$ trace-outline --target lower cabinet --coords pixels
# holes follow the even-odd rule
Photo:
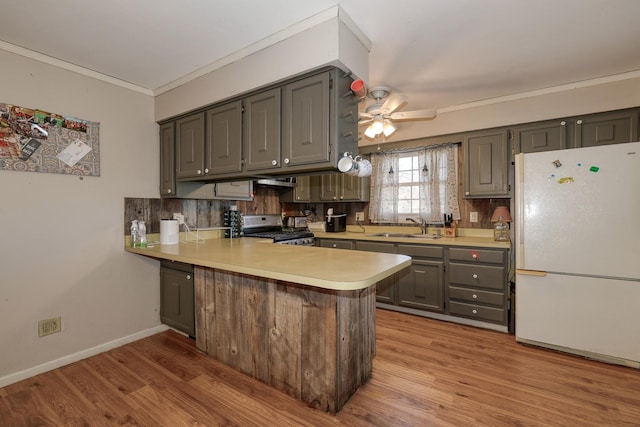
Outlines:
[[[509,297],[508,293],[506,264],[507,260],[507,252],[503,250],[480,249],[474,248],[448,248],[448,268],[447,272],[448,280],[448,307],[450,314],[503,325],[508,325],[508,307]]]
[[[337,239],[316,238],[316,245],[321,247],[358,250],[407,255],[412,257],[412,265],[376,284],[376,301],[384,304],[383,308],[401,311],[406,308],[426,313],[438,313],[433,317],[462,322],[462,318],[483,322],[487,328],[488,324],[499,325],[499,329],[507,332],[510,318],[509,307],[510,300],[508,278],[508,250],[476,247],[440,246],[429,244],[407,244],[396,242],[385,242]],[[419,312],[409,311],[415,314]]]
[[[412,265],[398,273],[397,287],[399,296],[397,305],[413,308],[438,312],[444,312],[444,248],[439,246],[398,244],[396,253],[412,256]]]
[[[397,274],[393,275],[388,277],[377,283],[376,288],[376,301],[391,304],[397,304]],[[365,251],[387,253],[394,253],[394,243],[375,242],[363,241],[354,241],[355,248],[353,249]]]
[[[160,314],[161,322],[169,326],[185,333],[195,338],[194,292],[193,265],[167,261],[162,261],[160,275]]]

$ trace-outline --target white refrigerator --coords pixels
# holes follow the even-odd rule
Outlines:
[[[640,142],[516,155],[515,243],[516,259],[516,339],[520,342],[546,347],[608,362],[640,368]]]

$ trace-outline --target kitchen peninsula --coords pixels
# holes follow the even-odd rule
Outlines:
[[[375,352],[375,284],[410,265],[412,258],[402,255],[349,251],[335,251],[327,248],[278,245],[262,239],[213,239],[203,241],[135,248],[125,246],[126,251],[150,257],[194,264],[196,347],[212,357],[316,408],[336,414],[370,376]]]

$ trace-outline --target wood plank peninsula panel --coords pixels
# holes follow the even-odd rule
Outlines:
[[[206,267],[195,266],[196,346],[212,357],[315,408],[336,414],[371,375],[373,358],[375,354],[375,284],[360,290],[331,290]]]

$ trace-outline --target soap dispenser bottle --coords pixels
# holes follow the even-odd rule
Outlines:
[[[132,247],[136,247],[138,243],[139,239],[139,233],[138,220],[133,220],[131,221],[130,232],[131,237],[130,240],[130,246]]]
[[[144,221],[140,220],[139,222],[138,220],[138,242],[137,246],[142,248],[146,248],[147,246],[146,226]]]

